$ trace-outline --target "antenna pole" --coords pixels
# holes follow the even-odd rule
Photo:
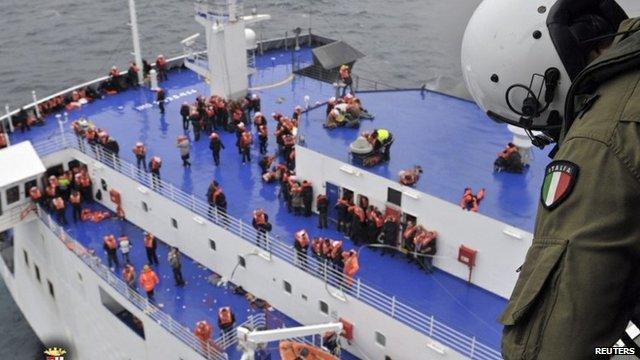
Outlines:
[[[138,30],[137,18],[135,6],[135,0],[129,0],[130,23],[133,43],[135,62],[138,69],[138,73],[137,74],[138,78],[138,82],[141,86],[143,83],[143,73],[141,51],[139,35]]]

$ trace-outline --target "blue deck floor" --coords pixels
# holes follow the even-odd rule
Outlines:
[[[213,337],[217,338],[222,335],[216,325],[218,307],[230,306],[236,317],[236,325],[246,321],[250,315],[267,311],[268,324],[275,326],[298,326],[299,324],[276,309],[262,310],[251,306],[244,296],[235,294],[227,287],[219,287],[210,283],[209,278],[215,273],[188,257],[182,254],[182,273],[187,285],[183,287],[176,287],[172,271],[166,259],[170,247],[159,238],[157,252],[160,264],[152,267],[160,280],[155,290],[155,303],[165,312],[172,316],[174,320],[192,329],[196,322],[205,319],[214,327]],[[117,237],[125,233],[133,244],[130,256],[131,263],[135,268],[139,277],[142,266],[148,263],[143,243],[143,230],[130,222],[117,220],[113,217],[98,223],[84,222],[73,223],[71,209],[67,209],[66,215],[69,225],[64,227],[68,233],[89,249],[93,249],[103,263],[107,264],[106,254],[102,247],[104,235],[112,234]],[[239,359],[241,354],[233,347],[227,350],[232,360]],[[276,342],[269,345],[273,359],[279,358]],[[120,276],[124,262],[120,252],[118,251],[120,266],[114,271]],[[95,203],[91,205],[83,205],[86,207],[103,211],[107,209]],[[342,359],[356,359],[353,355],[343,352]],[[137,283],[137,291],[144,296],[144,292]]]
[[[391,164],[372,170],[378,174],[395,179],[398,170],[414,165],[415,158],[425,169],[425,175],[418,184],[419,189],[457,204],[464,187],[487,188],[487,199],[482,202],[480,212],[526,230],[532,230],[538,185],[546,159],[544,154],[538,152],[530,170],[523,175],[491,174],[493,157],[511,137],[504,127],[493,124],[484,118],[474,104],[430,92],[423,99],[418,91],[361,93],[364,105],[377,115],[374,123],[364,122],[363,129],[379,126],[389,127],[396,135]],[[293,238],[293,233],[302,228],[307,228],[312,236],[342,237],[334,230],[316,230],[316,218],[293,217],[277,198],[278,185],[261,183],[257,147],[252,150],[252,164],[242,165],[235,146],[235,135],[222,133],[222,139],[227,148],[222,151],[220,167],[214,166],[205,136],[191,148],[192,167],[184,170],[175,143],[176,137],[183,133],[179,111],[182,101],[193,102],[198,94],[193,93],[166,105],[166,116],[161,116],[156,107],[138,111],[136,107],[152,101],[155,94],[141,88],[112,96],[70,113],[70,120],[85,116],[100,127],[106,128],[120,143],[120,156],[129,161],[135,161],[131,149],[136,141],[143,141],[148,146],[149,154],[163,157],[162,178],[204,199],[208,184],[215,179],[221,184],[227,196],[230,215],[249,221],[254,208],[263,207],[273,221],[273,232],[285,239]],[[402,259],[383,257],[366,249],[361,255],[359,276],[368,284],[375,286],[448,325],[498,350],[501,328],[496,319],[506,303],[504,299],[440,271],[428,276]],[[311,104],[325,100],[334,93],[331,86],[306,78],[297,77],[290,83],[261,93],[263,114],[279,111],[289,115],[295,105],[302,104],[305,95],[310,95]],[[323,110],[314,110],[303,118],[301,129],[307,137],[307,144],[337,158],[346,160],[346,146],[356,135],[356,130],[340,129],[329,133],[321,127]],[[256,79],[260,84],[273,83],[285,78],[290,68],[290,52],[272,52],[259,59],[260,69]],[[169,73],[169,80],[162,84],[170,96],[194,89],[200,94],[208,94],[207,86],[191,71],[182,70]],[[27,140],[38,141],[53,135],[58,127],[51,115],[45,125],[25,134],[15,133],[12,142]],[[270,138],[269,151],[274,151],[275,140]],[[269,121],[269,133],[273,132],[275,124]],[[416,154],[403,159],[401,153]]]

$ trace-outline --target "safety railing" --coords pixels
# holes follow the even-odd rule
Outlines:
[[[464,334],[440,322],[432,315],[427,315],[395,297],[364,283],[360,278],[349,279],[337,268],[310,255],[303,258],[298,257],[292,244],[271,233],[260,233],[254,229],[252,225],[225,213],[218,213],[217,209],[203,200],[185,192],[164,180],[155,179],[152,175],[139,169],[131,163],[120,159],[100,146],[90,146],[81,138],[69,133],[64,134],[48,141],[34,144],[36,151],[42,156],[67,148],[73,148],[143,185],[178,204],[239,237],[260,248],[265,252],[299,268],[309,274],[323,280],[331,294],[342,301],[348,301],[348,296],[355,298],[415,330],[440,342],[471,359],[502,359],[499,352],[477,341],[475,337]]]
[[[247,320],[231,330],[228,334],[224,334],[215,340],[215,344],[222,349],[227,349],[239,343],[238,337],[236,335],[238,327],[243,327],[251,330],[255,330],[266,329],[266,318],[264,313],[257,313],[249,316]]]
[[[200,340],[186,327],[176,321],[166,313],[161,310],[125,283],[118,277],[94,255],[88,250],[78,241],[73,238],[61,227],[54,222],[48,214],[43,209],[39,208],[37,212],[39,218],[65,245],[69,250],[74,252],[77,257],[82,261],[115,290],[130,301],[135,306],[162,327],[202,356],[207,359],[212,360],[228,360],[227,354],[219,351],[212,347],[208,348],[204,348]]]

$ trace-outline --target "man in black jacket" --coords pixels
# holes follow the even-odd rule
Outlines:
[[[211,149],[214,162],[217,167],[220,163],[220,150],[225,148],[224,144],[222,142],[219,137],[220,136],[216,133],[214,132],[209,136],[210,140],[209,148]]]

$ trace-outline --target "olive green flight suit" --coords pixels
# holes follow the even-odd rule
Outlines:
[[[595,347],[611,347],[623,333],[640,295],[640,31],[616,38],[611,48],[574,79],[568,98],[565,122],[559,149],[553,160],[567,160],[580,168],[572,192],[557,207],[549,210],[539,205],[533,240],[510,300],[499,321],[505,325],[502,341],[502,353],[505,359],[522,359],[563,360],[596,358]],[[640,19],[630,19],[621,24],[621,31],[640,27]]]

